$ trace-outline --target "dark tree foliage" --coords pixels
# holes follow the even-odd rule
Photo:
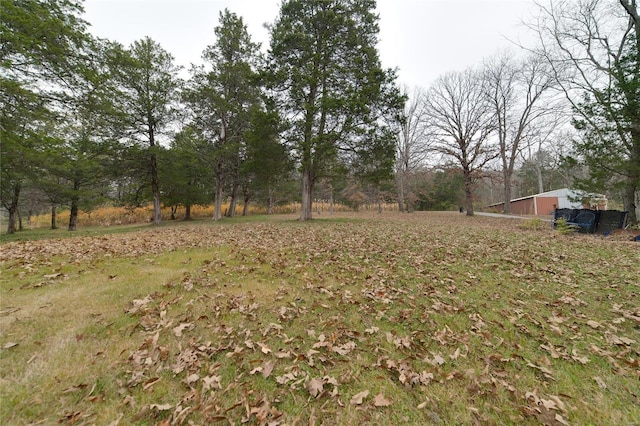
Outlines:
[[[281,189],[282,184],[290,179],[293,166],[286,147],[282,142],[279,136],[283,126],[278,113],[272,106],[268,104],[266,110],[256,105],[251,110],[251,126],[244,135],[246,143],[246,160],[243,165],[242,173],[245,178],[245,206],[252,194],[257,194],[265,202],[268,214],[270,214],[274,205],[277,191]]]
[[[445,211],[454,210],[463,204],[465,196],[464,191],[464,176],[461,170],[454,168],[425,173],[418,183],[416,208],[419,210],[428,210]]]
[[[604,192],[616,187],[627,200],[626,206],[632,213],[635,209],[634,193],[640,191],[640,60],[635,45],[630,45],[628,51],[612,71],[614,75],[614,83],[606,88],[585,94],[584,99],[578,106],[580,112],[574,120],[574,126],[582,132],[582,137],[574,142],[575,156],[567,159],[569,165],[585,165],[588,173],[584,178],[575,178],[575,186],[586,191],[596,190]]]
[[[90,73],[88,47],[91,41],[86,32],[86,23],[77,17],[82,13],[81,2],[67,0],[10,0],[2,2],[0,25],[0,82],[1,94],[0,139],[2,159],[0,166],[2,178],[2,205],[9,212],[8,233],[15,233],[15,222],[19,204],[21,189],[27,182],[40,179],[51,164],[51,158],[46,155],[58,141],[53,135],[60,120],[61,111],[75,106],[77,89],[87,87]]]
[[[271,42],[269,56],[269,73],[270,83],[285,117],[292,124],[287,136],[300,167],[302,178],[302,220],[311,219],[314,185],[327,171],[341,152],[353,155],[353,159],[361,159],[371,142],[370,136],[379,137],[376,128],[385,126],[383,118],[391,119],[400,115],[403,100],[394,84],[395,78],[393,71],[382,69],[376,47],[378,39],[378,16],[374,13],[375,0],[290,0],[282,3],[279,16],[271,29]]]
[[[214,220],[222,219],[221,206],[225,184],[229,182],[231,189],[231,207],[228,211],[229,215],[233,215],[241,181],[240,176],[241,164],[244,159],[244,135],[250,125],[250,108],[260,102],[260,91],[256,71],[259,59],[259,45],[252,42],[242,18],[229,11],[220,12],[219,24],[214,30],[217,38],[215,43],[207,47],[202,54],[207,66],[194,69],[184,98],[190,109],[192,124],[208,144],[201,153],[209,162],[215,174],[215,197]]]
[[[587,0],[569,1],[557,0],[546,5],[540,4],[540,14],[537,24],[531,26],[539,33],[542,46],[539,52],[551,65],[556,79],[572,106],[575,116],[574,124],[583,137],[575,144],[575,154],[569,163],[585,165],[589,174],[586,179],[578,179],[576,186],[589,192],[612,186],[619,188],[625,208],[629,213],[630,222],[637,222],[637,200],[640,196],[640,15],[636,0]]]
[[[161,220],[161,207],[158,165],[158,153],[163,142],[167,144],[171,131],[171,125],[175,123],[178,117],[178,102],[180,98],[181,82],[177,75],[179,68],[173,64],[173,57],[156,42],[147,37],[132,44],[127,50],[116,45],[112,46],[109,59],[115,82],[113,97],[113,104],[116,126],[121,133],[119,138],[130,147],[135,146],[145,147],[142,151],[133,149],[143,155],[140,160],[148,170],[146,184],[150,187],[154,209],[153,224],[159,224]]]
[[[186,127],[176,135],[169,148],[159,151],[159,163],[161,188],[164,205],[173,207],[180,206],[185,208],[185,220],[191,220],[191,207],[197,205],[205,205],[210,202],[211,192],[209,183],[212,178],[213,173],[201,159],[198,153],[199,147],[205,144],[200,138],[197,132],[191,127]]]

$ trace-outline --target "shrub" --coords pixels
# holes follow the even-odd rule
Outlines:
[[[555,229],[563,235],[567,235],[572,234],[576,231],[578,227],[576,225],[570,224],[566,221],[566,219],[562,217],[563,218],[558,218],[555,222]]]

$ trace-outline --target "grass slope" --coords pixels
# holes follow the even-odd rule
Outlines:
[[[640,414],[640,308],[638,304],[640,252],[637,244],[581,235],[566,236],[515,221],[445,213],[375,214],[362,213],[300,223],[288,217],[243,221],[185,223],[120,233],[4,243],[0,248],[0,400],[0,421],[4,424],[283,424],[637,424]]]

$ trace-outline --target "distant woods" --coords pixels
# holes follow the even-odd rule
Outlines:
[[[312,219],[314,201],[339,202],[349,205],[395,203],[401,211],[464,208],[468,215],[484,205],[565,186],[606,194],[629,211],[636,222],[640,179],[640,76],[638,10],[635,1],[591,0],[550,2],[528,26],[539,36],[539,44],[500,52],[471,68],[442,75],[425,89],[400,87],[394,70],[382,68],[377,48],[379,18],[372,0],[286,0],[270,26],[270,44],[263,48],[253,41],[241,17],[228,10],[220,12],[214,38],[203,53],[203,63],[183,71],[163,47],[148,37],[127,46],[92,36],[82,18],[82,2],[73,0],[4,0],[1,17],[0,75],[1,199],[9,234],[17,231],[26,212],[52,211],[52,227],[56,227],[55,212],[61,208],[70,210],[68,230],[76,230],[78,213],[102,206],[154,206],[153,223],[161,223],[161,206],[182,207],[188,220],[191,206],[214,204],[214,221],[246,211],[252,202],[270,209],[281,203],[300,202],[300,219]],[[223,201],[231,206],[222,212]]]

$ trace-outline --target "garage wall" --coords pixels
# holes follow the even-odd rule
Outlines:
[[[535,214],[534,203],[533,198],[526,198],[528,199],[523,199],[511,202],[510,206],[511,214],[520,215],[531,215]]]
[[[536,197],[537,209],[537,216],[543,216],[550,215],[554,212],[555,208],[559,208],[559,202],[558,197]]]

